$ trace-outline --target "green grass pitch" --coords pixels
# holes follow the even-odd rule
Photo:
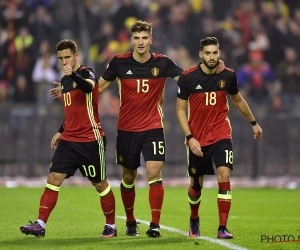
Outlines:
[[[300,249],[300,225],[300,190],[276,189],[267,188],[261,189],[233,189],[233,201],[228,223],[228,228],[235,238],[231,240],[217,240],[216,236],[218,224],[217,201],[217,188],[203,189],[202,203],[200,209],[201,227],[201,238],[193,239],[188,237],[189,215],[189,208],[187,200],[187,187],[165,187],[165,197],[161,220],[162,230],[161,228],[162,237],[157,239],[149,238],[145,235],[150,217],[150,211],[148,203],[148,188],[136,188],[135,216],[141,221],[140,227],[140,237],[126,237],[124,214],[119,189],[113,188],[116,199],[116,223],[118,230],[118,236],[110,239],[104,239],[98,238],[104,227],[104,217],[100,208],[99,198],[93,187],[72,187],[62,186],[57,204],[49,219],[46,230],[46,236],[42,238],[36,238],[31,235],[20,234],[19,226],[27,224],[28,220],[36,220],[40,196],[44,188],[0,188],[0,249],[14,250],[29,249],[39,250],[56,249],[92,250],[105,249],[112,250],[116,249],[127,250],[141,249],[146,250],[161,250],[168,249],[172,250],[191,249],[234,249],[238,250],[255,249],[270,249],[275,250]],[[273,242],[283,240],[288,242]]]

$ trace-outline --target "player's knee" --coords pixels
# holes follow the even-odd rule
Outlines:
[[[105,180],[98,182],[92,182],[93,187],[94,186],[98,193],[100,193],[104,191],[108,186],[108,183],[106,179]]]
[[[193,178],[191,182],[191,185],[190,186],[196,191],[200,191],[202,188],[203,183],[202,181],[201,185],[198,177],[194,178]]]
[[[127,184],[129,185],[134,183],[136,178],[136,172],[130,171],[123,171],[122,176],[123,181]]]

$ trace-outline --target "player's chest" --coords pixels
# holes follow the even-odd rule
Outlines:
[[[227,79],[220,77],[222,76],[213,76],[215,77],[201,78],[195,77],[190,79],[188,87],[189,88],[189,92],[194,93],[210,92],[221,91],[227,91],[229,88],[229,83],[225,80]]]

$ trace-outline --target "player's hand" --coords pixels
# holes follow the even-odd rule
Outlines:
[[[56,87],[50,90],[49,89],[49,93],[52,99],[56,99],[61,97],[61,83],[55,82],[52,83],[55,85],[56,85]]]
[[[70,65],[66,65],[62,67],[62,69],[65,75],[67,76],[71,76],[73,72],[73,70],[71,66]]]
[[[255,124],[257,125],[252,126],[254,134],[254,139],[261,139],[263,135],[263,132],[260,126],[258,125],[260,124]]]
[[[61,135],[60,131],[59,133],[58,131],[53,137],[51,141],[51,148],[56,149],[60,141]]]
[[[216,69],[216,74],[218,74],[224,70],[225,68],[225,64],[223,60],[219,59],[219,62]]]
[[[201,147],[199,142],[194,138],[191,138],[188,143],[189,143],[189,146],[192,152],[196,155],[200,157],[203,157],[203,152],[201,151]]]

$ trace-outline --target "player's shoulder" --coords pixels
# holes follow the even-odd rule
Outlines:
[[[85,71],[86,70],[94,72],[93,68],[87,66],[81,65],[80,66],[78,69],[80,71]]]
[[[223,71],[225,73],[230,75],[234,75],[235,73],[235,71],[231,68],[225,67]]]
[[[182,72],[183,75],[187,75],[193,72],[194,72],[198,69],[198,65],[192,67],[188,69],[187,69]]]
[[[169,58],[164,54],[162,54],[152,53],[153,58]]]
[[[114,57],[116,58],[119,59],[126,58],[124,59],[129,58],[130,58],[132,54],[131,52],[126,52],[128,53],[118,54]]]

